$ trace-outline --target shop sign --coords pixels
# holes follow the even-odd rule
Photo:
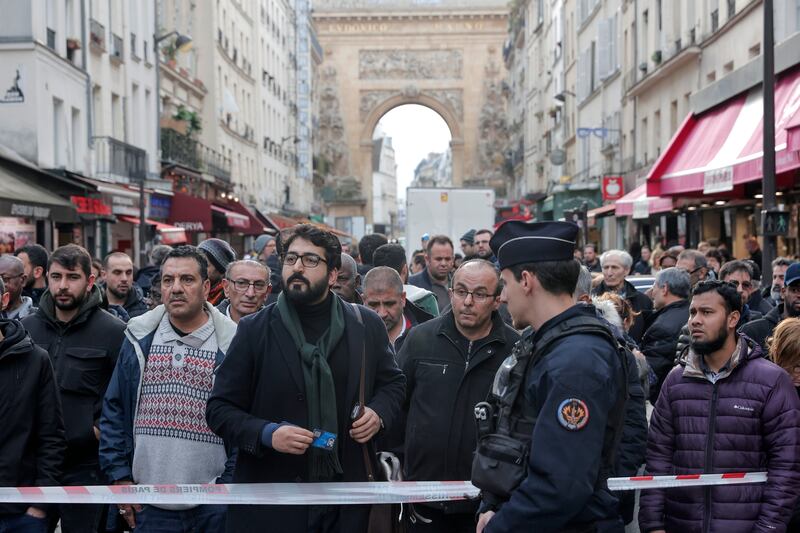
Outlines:
[[[133,199],[121,196],[112,196],[112,212],[116,215],[123,215],[137,217],[139,216],[139,211],[138,206],[134,203]]]
[[[204,227],[202,222],[174,222],[173,225],[177,227],[185,229],[187,231],[191,231],[200,232],[204,231]]]
[[[11,84],[0,97],[0,104],[9,104],[22,103],[25,101],[25,97],[23,89],[23,77],[21,73],[23,70],[23,65],[18,65],[12,78]]]
[[[82,196],[71,196],[70,199],[74,206],[75,205],[79,214],[112,215],[112,208],[99,199]]]
[[[0,254],[11,253],[17,249],[28,244],[35,242],[35,237],[36,229],[34,224],[28,224],[25,220],[12,217],[0,217]]]
[[[602,181],[602,191],[603,201],[613,201],[621,199],[624,195],[624,186],[622,176],[603,176]]]
[[[633,202],[633,218],[638,219],[649,218],[649,205],[650,199],[647,197],[643,197],[645,198],[638,199]]]
[[[10,213],[12,216],[25,217],[29,217],[45,219],[50,218],[50,208],[43,207],[24,204],[20,204],[12,203]]]
[[[704,173],[704,183],[703,194],[711,194],[723,192],[727,192],[733,190],[733,167],[726,167],[719,169],[712,170]]]
[[[149,215],[154,218],[165,219],[169,218],[171,207],[171,198],[151,195],[149,205]]]

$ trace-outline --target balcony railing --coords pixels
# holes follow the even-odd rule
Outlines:
[[[190,137],[168,128],[161,128],[161,141],[162,159],[167,162],[176,163],[212,175],[225,182],[231,182],[231,166],[230,159]]]
[[[128,144],[112,137],[93,137],[96,156],[96,175],[119,182],[130,182],[137,183],[145,178],[147,174],[147,154],[145,150]]]
[[[90,19],[90,38],[91,44],[95,46],[104,51],[106,48],[106,32],[105,28],[101,23],[94,19]]]
[[[231,160],[214,150],[199,143],[200,156],[203,168],[207,173],[229,183],[231,182]]]

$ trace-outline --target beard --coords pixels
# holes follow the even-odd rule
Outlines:
[[[54,296],[54,303],[57,308],[63,311],[71,311],[79,308],[82,304],[86,298],[86,295],[77,296],[67,293],[61,293],[56,296],[68,296],[71,298],[66,302],[60,302]]]
[[[118,288],[112,288],[111,286],[107,286],[109,292],[113,294],[117,299],[124,300],[126,299],[131,289],[130,286],[123,291]]]
[[[328,285],[326,277],[314,284],[299,274],[293,274],[284,281],[284,291],[288,299],[295,305],[309,305],[321,299],[324,294],[328,291]],[[296,288],[292,285],[294,281],[301,281],[307,288]]]
[[[728,338],[729,333],[724,324],[719,331],[717,336],[715,339],[704,341],[695,341],[693,338],[690,342],[690,345],[694,352],[703,356],[708,355],[717,351],[723,347]]]
[[[795,301],[790,305],[788,301],[785,300],[783,301],[785,316],[795,318],[800,317],[800,310],[796,305]]]

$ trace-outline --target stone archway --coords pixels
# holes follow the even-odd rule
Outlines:
[[[385,0],[378,6],[368,0],[316,0],[314,20],[322,50],[323,61],[320,67],[320,125],[316,141],[323,157],[335,160],[327,177],[329,194],[324,198],[328,214],[334,216],[363,216],[371,224],[372,168],[372,134],[380,118],[393,108],[406,104],[421,104],[438,113],[448,125],[452,136],[453,185],[505,187],[501,166],[508,135],[502,95],[502,52],[507,33],[507,0],[438,0],[421,7],[416,0]]]

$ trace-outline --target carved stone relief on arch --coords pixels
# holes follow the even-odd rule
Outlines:
[[[407,98],[416,98],[421,95],[435,99],[445,107],[459,120],[463,120],[463,113],[464,109],[463,100],[463,91],[460,89],[425,89],[421,90],[413,86],[409,86],[401,90],[380,90],[362,91],[360,94],[359,106],[360,120],[365,120],[374,109],[391,98],[398,96],[403,96]]]

